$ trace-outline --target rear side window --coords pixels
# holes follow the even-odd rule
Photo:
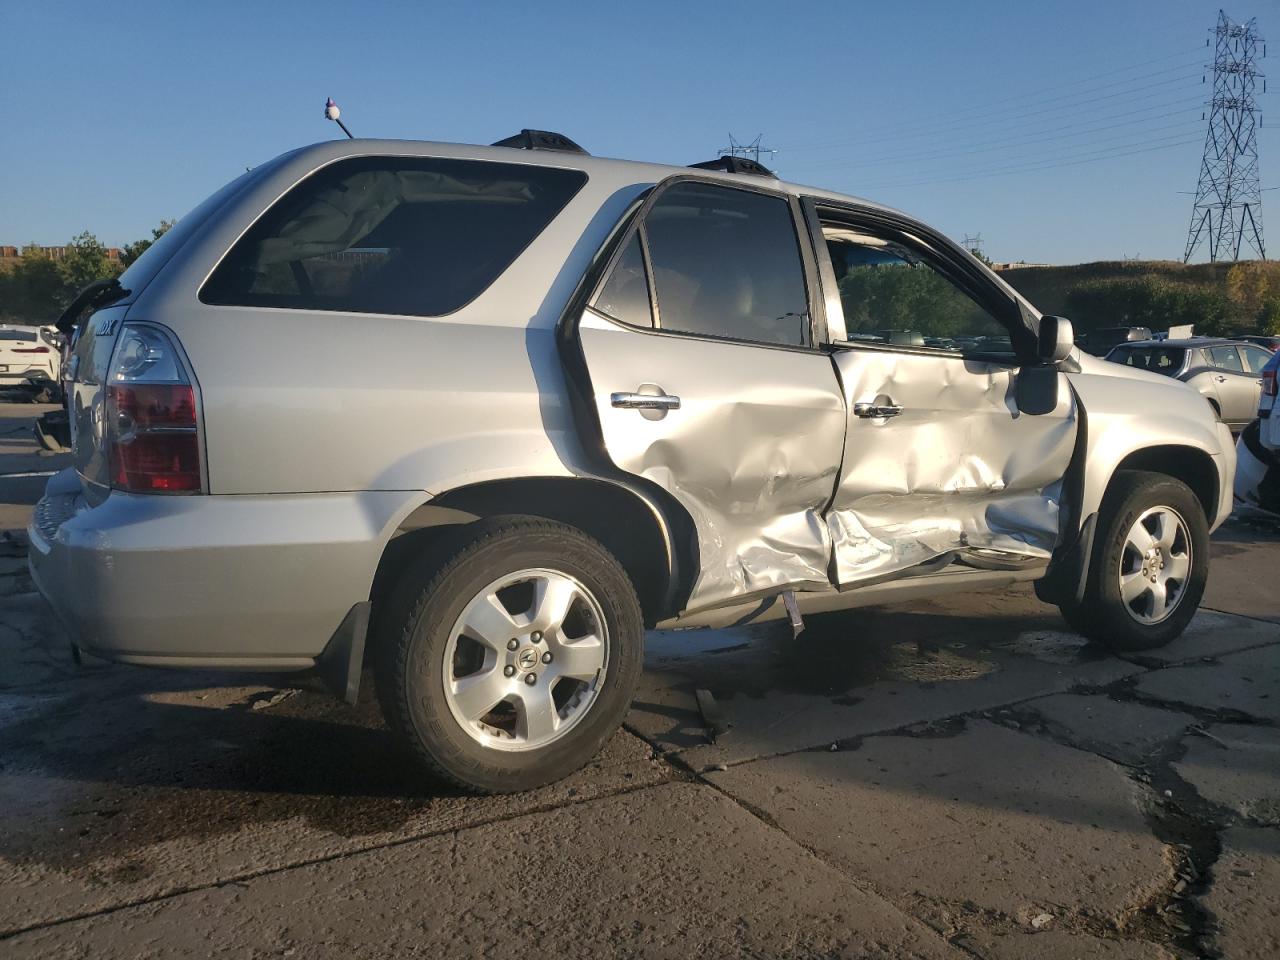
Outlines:
[[[1238,372],[1243,372],[1243,368],[1238,354],[1235,347],[1231,345],[1211,347],[1209,351],[1213,367]]]
[[[452,313],[482,294],[551,221],[587,180],[584,172],[484,161],[379,157],[338,161],[313,174],[274,205],[235,245],[207,281],[199,296],[205,303],[349,312],[436,316]]]
[[[680,183],[665,191],[647,214],[645,224],[661,329],[771,344],[804,345],[810,341],[806,286],[792,212],[785,199],[700,183]]]
[[[612,268],[593,305],[598,310],[616,319],[632,325],[646,327],[652,327],[652,313],[650,297],[639,232],[632,237]]]
[[[1261,372],[1271,358],[1272,354],[1260,347],[1241,344],[1239,349],[1244,358],[1245,368],[1247,372]]]

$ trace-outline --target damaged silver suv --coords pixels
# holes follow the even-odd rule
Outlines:
[[[369,664],[390,726],[435,772],[476,791],[516,791],[561,778],[587,761],[620,724],[641,671],[644,628],[746,623],[1032,581],[1078,630],[1122,650],[1159,645],[1180,634],[1200,601],[1209,566],[1208,534],[1230,511],[1234,455],[1230,435],[1198,393],[1174,380],[1082,355],[1066,319],[1043,316],[975,258],[921,222],[869,202],[779,181],[762,167],[731,158],[686,168],[592,158],[564,137],[529,131],[491,147],[365,139],[316,144],[260,165],[203,202],[112,284],[93,292],[69,370],[75,467],[52,478],[29,528],[31,573],[83,652],[139,665],[317,672],[351,701]]]

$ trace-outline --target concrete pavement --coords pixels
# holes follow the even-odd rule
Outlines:
[[[422,777],[392,746],[368,697],[352,710],[310,686],[283,686],[281,678],[149,671],[93,662],[74,668],[59,629],[26,578],[20,544],[0,539],[0,954],[6,957],[365,956],[587,956],[1270,958],[1280,954],[1280,591],[1276,591],[1280,535],[1238,522],[1219,532],[1206,608],[1185,636],[1165,650],[1121,659],[1082,641],[1025,588],[817,619],[798,641],[780,626],[649,635],[644,683],[626,725],[594,763],[566,781],[524,796],[462,797]],[[20,529],[43,481],[2,476],[60,466],[59,458],[39,458],[19,428],[34,409],[0,404],[0,530]],[[711,689],[732,729],[711,742],[695,689]]]

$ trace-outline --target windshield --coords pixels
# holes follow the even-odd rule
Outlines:
[[[1184,348],[1153,346],[1143,347],[1118,347],[1107,356],[1107,360],[1147,370],[1168,376],[1174,376],[1182,367],[1186,352]]]
[[[34,342],[37,338],[36,331],[32,330],[0,329],[0,341],[8,340],[13,341]]]

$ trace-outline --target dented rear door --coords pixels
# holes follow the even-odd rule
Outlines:
[[[830,536],[823,514],[834,491],[845,438],[845,402],[830,357],[814,343],[809,292],[817,285],[800,245],[793,201],[773,193],[682,178],[664,185],[622,244],[576,328],[605,451],[615,466],[661,487],[687,512],[695,527],[697,570],[684,609],[693,610],[786,589],[829,588]]]

